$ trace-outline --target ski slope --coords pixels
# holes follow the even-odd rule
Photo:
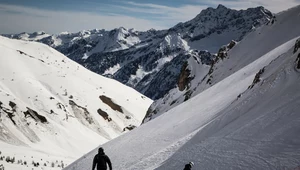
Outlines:
[[[131,170],[150,169],[158,169],[167,170],[182,169],[187,162],[192,161],[196,164],[193,169],[292,169],[300,165],[300,140],[298,136],[300,128],[299,104],[300,100],[299,85],[300,70],[296,69],[296,62],[300,51],[293,53],[295,43],[300,34],[294,30],[288,18],[299,19],[299,7],[283,12],[280,16],[288,16],[286,22],[278,23],[287,29],[291,29],[289,36],[279,36],[278,40],[265,48],[261,46],[256,48],[260,41],[259,37],[255,40],[250,38],[242,40],[240,44],[244,43],[248,50],[259,50],[252,56],[242,55],[244,50],[240,51],[240,58],[228,58],[226,62],[241,63],[236,66],[237,70],[231,74],[189,100],[170,110],[138,128],[103,145],[107,154],[111,158],[114,169]],[[91,169],[93,156],[97,153],[95,149],[65,169]],[[260,75],[258,83],[252,84],[256,76],[263,67],[265,71]],[[270,38],[275,35],[268,34],[270,35],[263,38]],[[248,87],[253,84],[253,89]],[[219,73],[223,71],[220,67]]]

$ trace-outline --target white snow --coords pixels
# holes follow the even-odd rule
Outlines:
[[[85,60],[88,59],[89,56],[85,53],[84,52],[84,56],[81,58]]]
[[[254,30],[245,37],[242,41],[237,43],[228,53],[228,55],[225,59],[221,60],[214,64],[213,72],[208,76],[209,67],[197,63],[192,59],[190,59],[188,65],[191,72],[190,77],[194,77],[190,84],[190,88],[180,92],[177,88],[173,89],[163,98],[156,101],[151,108],[155,109],[158,113],[153,118],[170,109],[180,104],[184,101],[186,92],[191,93],[191,98],[198,94],[232,74],[254,61],[260,57],[284,43],[300,35],[299,28],[300,30],[300,22],[296,22],[299,20],[299,6],[287,11],[276,15],[276,22],[273,24],[268,24]],[[216,49],[218,48],[210,43],[216,43],[223,42],[222,35],[216,36],[215,38],[213,33],[210,38],[206,39],[204,44]],[[203,39],[195,42],[201,42]],[[211,83],[207,83],[209,79]],[[215,41],[210,41],[211,40],[217,40]]]
[[[240,63],[232,74],[227,76],[221,75],[217,78],[218,82],[187,101],[170,110],[138,128],[107,143],[102,145],[113,163],[113,168],[125,170],[156,169],[169,170],[182,169],[187,162],[191,161],[195,163],[194,169],[293,169],[300,165],[300,140],[298,136],[300,128],[300,117],[299,113],[300,95],[299,71],[295,67],[295,62],[299,52],[293,54],[294,45],[296,40],[300,36],[298,26],[293,23],[296,9],[280,14],[291,17],[284,20],[278,19],[280,25],[269,29],[270,33],[266,32],[264,38],[269,38],[269,44],[255,48],[261,41],[260,36],[246,38],[231,53],[225,64],[220,62],[217,68],[218,72],[226,75],[230,61],[235,64]],[[90,169],[93,156],[97,153],[97,148],[65,169]],[[265,72],[261,75],[260,80],[252,89],[247,89],[251,85],[256,73],[265,66]],[[293,28],[290,34],[277,36],[277,41],[272,42],[272,34],[285,27],[286,31]],[[242,47],[249,50],[260,50],[247,56]],[[300,12],[297,7],[297,14]],[[258,34],[257,29],[254,34]]]
[[[113,75],[114,73],[118,71],[121,67],[120,68],[120,64],[116,64],[115,66],[111,67],[108,69],[103,73],[104,75],[109,74]]]
[[[160,49],[163,51],[165,48],[170,47],[171,49],[178,48],[178,47],[183,49],[185,50],[189,50],[190,47],[188,45],[186,41],[182,39],[180,35],[176,34],[171,34],[170,36],[170,34],[166,36],[163,41],[160,45]]]
[[[38,161],[42,163],[62,160],[68,164],[100,144],[104,143],[122,134],[125,127],[130,125],[139,126],[148,108],[152,101],[136,91],[116,81],[98,75],[89,71],[48,46],[39,43],[8,39],[0,36],[0,100],[3,104],[0,106],[13,113],[12,121],[4,110],[0,109],[0,150],[4,156],[14,156],[18,159],[27,160],[30,165],[32,160]],[[115,103],[121,106],[123,113],[116,111],[100,100],[101,95],[108,97]],[[28,115],[24,115],[27,107],[34,110],[40,115],[48,119],[45,124],[35,116],[36,120]],[[0,165],[4,163],[5,168],[10,169],[31,169],[32,165],[27,166],[14,164],[7,164],[0,160]],[[96,112],[99,109],[106,111],[111,121],[107,121]],[[9,103],[10,101],[17,104],[15,113]],[[79,107],[72,106],[71,100],[75,102]],[[55,167],[59,164],[55,162]],[[88,113],[83,110],[86,109]]]
[[[291,40],[260,58],[254,62],[186,102],[180,105],[133,131],[116,139],[111,141],[103,146],[113,161],[114,169],[151,169],[156,166],[159,169],[176,169],[183,168],[184,164],[190,160],[196,162],[195,169],[201,168],[208,169],[217,169],[224,166],[235,169],[242,169],[249,168],[251,161],[255,162],[255,169],[273,169],[277,167],[287,166],[291,168],[296,166],[300,163],[299,159],[288,161],[291,156],[300,157],[300,153],[297,149],[300,141],[296,136],[297,132],[296,129],[288,137],[298,143],[290,146],[294,149],[289,149],[290,154],[283,157],[276,157],[277,164],[264,164],[272,158],[272,154],[271,150],[265,150],[265,147],[279,151],[279,146],[283,148],[288,148],[283,138],[278,144],[266,143],[261,143],[265,141],[259,139],[259,136],[265,136],[269,133],[271,139],[264,142],[282,138],[285,133],[293,129],[294,126],[299,129],[299,123],[300,119],[295,109],[299,109],[299,105],[295,104],[300,101],[300,94],[289,92],[289,96],[285,95],[287,92],[281,92],[276,98],[272,98],[273,92],[283,88],[287,90],[290,88],[285,84],[285,80],[275,83],[279,87],[269,92],[269,95],[260,100],[262,93],[258,88],[254,98],[242,98],[236,105],[235,101],[238,95],[244,92],[252,82],[256,72],[263,66],[268,64],[292,47],[296,40]],[[67,169],[74,167],[77,169],[90,168],[92,157],[96,150],[94,152],[74,163]],[[254,104],[263,103],[264,99],[271,104],[274,101],[281,103],[282,108],[278,105],[262,105],[256,109],[256,112],[244,110]],[[282,122],[289,122],[291,118],[283,119],[281,114],[284,109],[291,110],[283,112],[293,115],[294,123],[290,126],[283,128]],[[292,91],[296,92],[295,88],[299,88],[297,81],[298,73],[290,69],[294,76],[288,79],[291,81],[288,85],[292,85]],[[267,156],[259,159],[250,153],[259,155],[260,150],[268,153],[262,155]],[[263,131],[264,124],[269,125],[270,130],[275,130],[273,134],[268,131]],[[281,94],[289,98],[288,102],[280,102]],[[176,143],[180,142],[184,137],[192,139],[187,139],[177,147],[172,147]],[[272,120],[282,120],[277,125],[273,127]],[[250,119],[240,118],[240,112],[244,113]],[[261,147],[253,148],[248,146],[258,145],[260,140]],[[256,151],[243,152],[245,147]],[[265,90],[270,89],[269,83],[264,83],[266,87]],[[200,130],[195,136],[191,137],[194,132]],[[283,71],[274,65],[276,71]],[[289,61],[294,61],[296,57],[292,57]],[[280,133],[276,132],[276,128],[280,128]],[[290,52],[283,57],[290,57]],[[220,120],[224,126],[219,127]],[[224,134],[219,132],[217,129],[224,131]],[[253,137],[258,141],[252,142]],[[247,93],[251,96],[251,91]],[[258,120],[263,117],[263,121]],[[270,78],[271,82],[275,81]],[[241,130],[245,129],[246,133]],[[231,137],[234,134],[235,138]]]

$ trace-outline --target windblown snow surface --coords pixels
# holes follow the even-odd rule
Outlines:
[[[40,43],[8,39],[0,36],[0,152],[0,158],[4,156],[4,160],[0,160],[0,165],[3,164],[5,168],[10,170],[17,169],[32,169],[35,164],[39,163],[38,169],[61,169],[71,162],[77,159],[85,153],[133,128],[140,125],[148,108],[152,101],[143,95],[132,89],[114,80],[103,77],[89,71],[48,46]],[[7,163],[5,160],[7,157],[15,158],[15,163]]]
[[[113,169],[124,170],[150,170],[154,169],[169,170],[182,169],[187,162],[191,161],[195,163],[193,169],[261,169],[265,170],[284,169],[293,169],[300,165],[300,91],[300,50],[294,52],[294,45],[300,35],[299,30],[300,6],[278,14],[278,20],[273,25],[268,27],[269,31],[276,33],[275,29],[286,28],[285,35],[268,34],[264,36],[257,30],[239,43],[227,60],[240,65],[236,65],[237,70],[233,73],[187,101],[172,109],[134,130],[103,145],[107,154],[112,159]],[[66,168],[66,170],[85,169],[91,169],[92,160],[97,151],[95,149]],[[260,43],[262,37],[270,39],[269,44]],[[228,69],[224,63],[224,68],[218,68],[220,72]],[[273,37],[278,37],[277,41],[273,41]],[[243,52],[247,50],[251,55]]]

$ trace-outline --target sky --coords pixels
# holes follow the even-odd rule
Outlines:
[[[141,31],[151,29],[166,29],[171,27],[180,22],[184,22],[193,18],[203,10],[208,7],[216,7],[221,4],[234,9],[245,9],[251,7],[263,6],[274,13],[279,12],[300,4],[300,0],[129,0],[131,1],[123,0],[0,0],[0,34],[5,34],[27,32],[44,31],[51,34],[57,34],[61,32],[77,32],[82,30],[101,29],[111,30],[122,26],[126,28],[134,28]]]

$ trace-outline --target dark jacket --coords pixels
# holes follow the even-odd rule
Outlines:
[[[186,164],[184,170],[191,170],[192,168],[193,167],[189,164]]]
[[[108,165],[110,170],[112,170],[112,167],[111,162],[108,156],[104,154],[106,153],[102,152],[103,153],[97,153],[99,154],[95,155],[93,162],[93,169],[91,170],[94,170],[97,164],[97,170],[107,170],[107,163]]]

